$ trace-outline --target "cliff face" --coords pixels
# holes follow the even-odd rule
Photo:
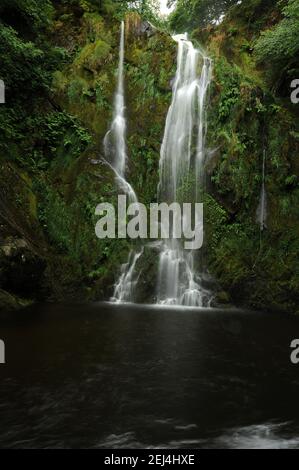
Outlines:
[[[120,25],[118,18],[104,11],[100,14],[89,2],[57,2],[56,8],[51,10],[51,22],[43,26],[46,31],[35,33],[36,47],[48,49],[58,58],[49,68],[50,79],[43,90],[36,95],[30,90],[23,90],[24,105],[13,97],[13,83],[7,94],[7,119],[1,123],[7,135],[12,125],[15,135],[1,141],[1,173],[0,177],[1,197],[0,213],[1,221],[1,259],[0,288],[22,298],[61,300],[65,299],[99,299],[110,295],[120,264],[126,260],[129,248],[125,240],[97,240],[94,230],[97,220],[94,214],[96,206],[102,201],[116,203],[117,193],[112,172],[101,160],[103,152],[102,142],[111,122],[113,101],[117,78]],[[159,154],[167,110],[171,96],[171,81],[175,72],[175,45],[169,36],[156,31],[136,14],[128,14],[126,18],[126,94],[128,125],[128,153],[130,157],[128,179],[133,185],[141,201],[147,203],[156,199]],[[15,109],[20,109],[20,115],[15,115]]]
[[[299,275],[297,262],[299,253],[299,219],[298,215],[299,193],[298,132],[298,105],[292,104],[290,83],[296,74],[295,65],[290,59],[284,71],[275,69],[275,63],[265,62],[259,66],[255,52],[255,45],[262,31],[275,26],[281,19],[281,13],[277,6],[270,8],[266,1],[248,1],[232,10],[220,26],[194,31],[194,38],[204,42],[214,61],[214,78],[211,91],[208,144],[211,150],[207,165],[207,181],[209,194],[206,209],[208,224],[208,260],[209,268],[236,303],[249,305],[255,308],[268,308],[298,313],[299,297]],[[263,183],[263,162],[265,170],[265,225],[261,232],[257,212],[261,205],[261,191]]]
[[[101,160],[103,152],[102,141],[112,119],[113,98],[117,77],[120,18],[111,7],[100,10],[89,1],[31,3],[14,0],[0,5],[0,51],[3,62],[1,73],[6,85],[6,105],[1,105],[0,126],[0,304],[14,308],[29,300],[93,300],[110,296],[120,264],[127,259],[129,244],[121,240],[98,240],[95,235],[95,206],[104,201],[116,203],[117,193],[112,172]],[[214,62],[208,117],[207,193],[205,197],[206,249],[207,268],[228,295],[222,294],[219,299],[253,307],[298,312],[299,298],[299,273],[298,269],[299,239],[298,205],[299,201],[298,131],[296,123],[298,108],[290,103],[288,89],[290,80],[281,75],[273,81],[270,64],[258,66],[254,52],[254,43],[260,32],[276,24],[281,18],[281,11],[262,7],[263,1],[249,1],[230,13],[221,25],[193,31],[193,40],[204,44]],[[129,164],[127,178],[137,192],[140,201],[147,204],[156,200],[159,155],[166,115],[171,99],[171,84],[175,72],[176,46],[169,35],[157,31],[135,14],[126,15],[126,42],[125,61]],[[262,232],[257,221],[265,162],[266,220]],[[142,283],[140,300],[144,300],[151,282],[149,269]],[[146,262],[151,266],[150,253]]]

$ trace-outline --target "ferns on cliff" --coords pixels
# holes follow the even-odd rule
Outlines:
[[[287,5],[282,9],[283,19],[278,24],[262,33],[255,46],[255,53],[258,61],[263,63],[270,61],[279,69],[281,66],[289,68],[296,63],[298,64],[297,55],[299,51],[299,4],[298,0],[289,0]]]

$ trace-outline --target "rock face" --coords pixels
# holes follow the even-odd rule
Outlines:
[[[17,311],[29,306],[31,303],[30,301],[17,298],[18,297],[14,296],[7,292],[0,289],[0,320],[5,319],[9,313]]]
[[[0,123],[0,306],[20,306],[19,297],[29,300],[96,300],[109,297],[122,262],[127,260],[129,245],[126,240],[98,240],[93,232],[96,224],[95,207],[101,202],[116,203],[117,193],[113,173],[103,161],[102,141],[111,121],[117,69],[120,27],[119,18],[107,3],[101,12],[94,2],[73,0],[69,2],[53,1],[54,10],[48,12],[43,2],[32,2],[37,9],[24,22],[27,12],[8,16],[4,25],[0,22],[0,52],[5,59],[1,65],[1,73],[8,85],[5,107],[1,108]],[[295,125],[294,111],[284,99],[274,96],[263,73],[255,64],[251,46],[260,23],[255,24],[239,14],[226,19],[221,25],[194,32],[193,39],[204,42],[214,62],[214,74],[210,92],[209,120],[207,141],[209,148],[206,169],[208,192],[205,197],[206,250],[207,268],[219,283],[217,305],[231,302],[256,308],[278,309],[293,313],[299,311],[298,235],[299,231],[298,211],[299,189],[298,130]],[[139,200],[147,205],[156,200],[160,149],[176,66],[176,45],[168,35],[160,32],[138,15],[132,13],[126,17],[125,80],[128,156],[127,180],[133,185]],[[151,272],[156,272],[155,261],[145,252],[147,271],[141,266],[139,301],[154,301],[156,286]],[[265,181],[268,199],[267,229],[261,234],[255,219],[259,202],[264,151],[266,155]],[[0,20],[3,8],[0,4]]]
[[[45,268],[45,262],[31,251],[26,240],[16,237],[9,237],[0,242],[0,284],[4,290],[12,292],[21,297],[37,298],[42,289],[41,281]]]
[[[299,274],[297,264],[299,253],[298,235],[299,231],[299,221],[297,208],[299,203],[298,165],[298,108],[292,107],[288,101],[278,93],[274,94],[269,82],[269,75],[257,67],[250,44],[254,44],[256,32],[269,27],[270,10],[265,8],[263,17],[256,10],[258,2],[244,2],[243,6],[232,11],[220,26],[206,31],[195,31],[194,36],[204,42],[214,62],[214,79],[212,83],[209,116],[208,144],[210,148],[207,160],[207,184],[209,193],[206,199],[205,211],[208,266],[223,288],[230,293],[231,300],[235,303],[261,309],[273,309],[294,313],[299,312]],[[261,224],[255,219],[264,179],[267,196],[267,226],[261,232]],[[224,300],[221,293],[220,303]]]
[[[55,2],[54,20],[47,34],[47,41],[54,47],[64,48],[66,55],[51,72],[51,91],[40,93],[33,102],[29,91],[21,103],[11,102],[12,111],[19,106],[24,112],[24,129],[15,128],[23,137],[24,147],[0,138],[0,289],[13,295],[35,300],[96,300],[110,297],[121,263],[126,261],[129,245],[126,240],[98,240],[95,235],[96,216],[95,209],[100,202],[116,203],[117,191],[112,171],[103,161],[103,139],[111,121],[117,71],[120,22],[109,13],[101,13],[88,2],[68,3]],[[127,180],[133,184],[141,202],[148,203],[155,200],[158,177],[159,154],[167,111],[171,97],[169,84],[175,72],[176,47],[169,36],[159,32],[137,15],[129,15],[126,19],[126,113],[128,117],[128,156]],[[7,121],[8,133],[11,124]]]
[[[148,22],[147,21],[143,21],[141,25],[141,34],[147,34],[145,35],[149,38],[155,34],[156,34],[157,30],[155,27]]]
[[[3,241],[2,246],[0,244],[0,251],[2,251],[2,254],[7,258],[11,258],[20,251],[28,249],[28,245],[26,241],[26,240],[10,237],[7,238],[7,239]]]
[[[127,13],[125,20],[125,28],[127,40],[131,37],[135,38],[140,38],[145,37],[149,38],[159,32],[152,24],[147,21],[142,20],[142,19],[138,13]]]

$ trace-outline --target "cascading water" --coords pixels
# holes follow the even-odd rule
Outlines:
[[[114,111],[112,124],[104,139],[104,146],[105,156],[109,165],[114,172],[116,177],[116,180],[120,188],[128,195],[130,202],[137,202],[137,197],[131,185],[126,181],[125,176],[127,158],[126,135],[125,99],[124,92],[124,62],[125,40],[125,26],[123,21],[121,24],[120,46],[119,51],[118,83],[114,101]]]
[[[136,272],[136,265],[138,261],[142,254],[143,250],[131,250],[129,255],[128,262],[122,266],[121,271],[121,275],[115,287],[114,294],[112,300],[117,303],[132,302],[134,298],[134,292],[136,287],[138,283],[138,276]]]
[[[193,195],[192,200],[199,202],[199,195],[203,188],[203,169],[205,157],[206,116],[205,109],[207,93],[211,78],[212,62],[201,50],[195,49],[192,43],[188,40],[187,35],[178,35],[173,38],[178,44],[177,72],[173,88],[172,102],[168,112],[160,159],[160,180],[158,190],[158,197],[160,201],[170,203],[177,202],[181,203],[181,196],[183,185],[193,185]],[[208,305],[210,295],[202,286],[201,279],[195,268],[195,254],[193,250],[185,250],[181,241],[177,240],[172,232],[169,239],[163,243],[159,259],[158,288],[157,303],[167,305],[204,306]],[[124,22],[121,28],[120,55],[118,77],[118,86],[115,99],[114,117],[111,127],[104,140],[105,155],[111,167],[115,173],[118,184],[128,197],[130,202],[137,202],[137,197],[132,187],[125,179],[125,173],[127,157],[126,146],[126,128],[123,69],[124,65]],[[112,300],[119,303],[133,301],[138,282],[137,263],[144,250],[131,250],[127,264],[122,266],[121,275],[116,285]],[[163,233],[163,220],[161,224]]]
[[[172,102],[167,117],[164,137],[161,150],[160,167],[160,181],[158,190],[159,200],[168,203],[177,202],[182,203],[182,194],[184,186],[193,186],[193,197],[199,203],[199,194],[203,184],[203,169],[205,154],[206,117],[205,108],[207,93],[211,78],[212,62],[188,40],[187,35],[174,36],[174,40],[178,42],[178,55],[177,72],[173,88]],[[195,252],[184,250],[181,242],[173,237],[164,243],[159,262],[158,291],[158,303],[168,305],[205,306],[208,302],[209,295],[202,287],[200,277],[196,274],[195,265]]]
[[[104,145],[105,155],[110,161],[111,165],[117,174],[123,177],[125,173],[127,157],[126,148],[126,128],[125,109],[124,86],[124,64],[125,30],[124,21],[121,24],[121,31],[119,55],[118,80],[118,84],[114,102],[114,114],[112,124],[104,139]]]
[[[126,134],[125,100],[124,87],[124,63],[125,41],[125,25],[122,21],[121,28],[119,55],[118,80],[117,90],[115,95],[113,120],[111,126],[104,139],[104,146],[105,156],[108,164],[115,174],[116,181],[119,187],[128,197],[129,203],[137,203],[138,201],[135,191],[125,178],[127,159]],[[128,262],[121,267],[121,276],[116,284],[112,301],[117,302],[129,302],[133,300],[134,288],[137,282],[135,270],[136,264],[142,252],[141,250],[131,250],[129,257]]]

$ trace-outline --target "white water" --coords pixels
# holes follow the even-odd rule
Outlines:
[[[127,160],[126,137],[125,101],[124,92],[124,57],[125,35],[124,21],[121,24],[121,32],[119,54],[118,81],[117,91],[116,92],[114,102],[114,112],[112,124],[104,139],[104,145],[105,155],[109,160],[117,175],[124,178]]]
[[[115,179],[118,186],[128,197],[129,203],[137,203],[138,201],[136,193],[125,177],[127,160],[126,131],[125,101],[124,86],[124,64],[125,42],[125,26],[123,21],[121,27],[119,54],[118,79],[118,83],[114,101],[114,111],[112,124],[104,139],[104,146],[105,156],[108,164],[115,174]],[[135,271],[136,264],[142,253],[142,250],[131,250],[129,255],[128,262],[121,267],[121,276],[116,284],[112,300],[117,303],[128,302],[133,301],[134,289],[137,283]]]
[[[159,200],[167,203],[176,202],[187,202],[182,200],[182,191],[185,185],[193,186],[193,196],[199,203],[199,193],[203,185],[203,168],[205,156],[206,115],[205,108],[208,88],[211,80],[212,61],[200,50],[195,49],[192,43],[188,40],[187,35],[178,35],[173,37],[178,44],[177,72],[173,88],[172,102],[167,117],[165,131],[161,150],[160,167],[160,181],[158,190]],[[164,243],[159,262],[158,289],[158,303],[165,305],[205,306],[208,302],[208,293],[201,287],[201,280],[195,269],[196,258],[197,252],[184,250],[181,241],[172,238]]]
[[[121,275],[115,287],[113,298],[111,300],[117,303],[121,303],[130,302],[134,300],[134,295],[135,289],[138,283],[138,277],[136,274],[136,265],[143,252],[142,248],[141,250],[132,250],[129,255],[128,262],[122,266],[121,271]]]
[[[130,202],[137,202],[137,197],[131,185],[126,180],[125,176],[127,160],[126,131],[125,103],[124,86],[124,62],[125,40],[125,26],[122,20],[121,27],[119,54],[118,79],[117,90],[115,94],[113,120],[111,126],[104,139],[104,147],[105,155],[108,164],[115,174],[116,181],[121,190],[126,194],[127,194]]]
[[[206,116],[205,109],[207,93],[211,78],[212,62],[201,50],[195,49],[192,43],[188,40],[187,35],[178,35],[173,38],[178,44],[177,72],[173,88],[172,102],[167,115],[164,137],[161,149],[160,166],[160,180],[158,190],[158,196],[161,202],[188,202],[181,200],[180,194],[184,185],[192,185],[193,197],[198,203],[199,193],[203,183],[203,168],[205,157]],[[209,293],[203,289],[200,277],[195,267],[196,261],[196,253],[192,250],[188,251],[183,248],[182,242],[172,237],[163,244],[160,255],[157,282],[157,303],[163,305],[178,305],[196,307],[208,306]],[[138,202],[137,197],[131,185],[126,181],[125,174],[127,158],[126,137],[125,101],[124,92],[124,63],[125,29],[122,22],[119,59],[118,82],[114,105],[114,115],[112,125],[104,140],[105,156],[115,174],[117,183],[121,190],[128,195],[129,202]],[[122,266],[120,278],[116,284],[112,301],[118,303],[133,302],[139,278],[137,263],[143,253],[143,249],[132,249],[129,255],[128,262]]]

